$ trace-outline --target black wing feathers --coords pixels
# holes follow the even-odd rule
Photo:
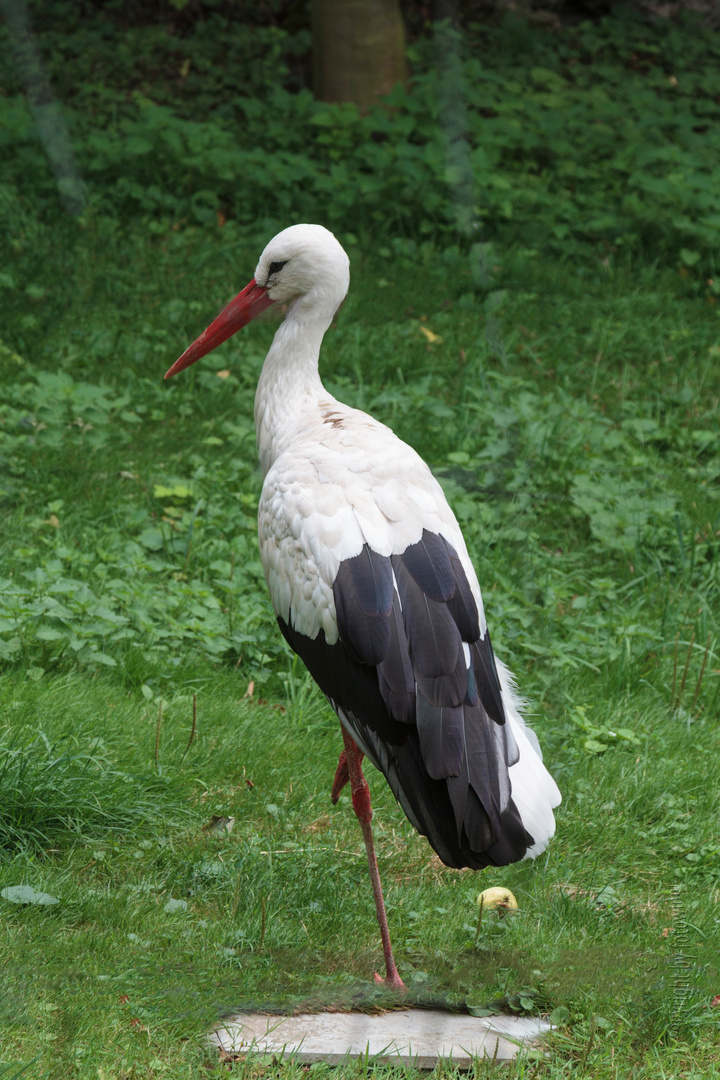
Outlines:
[[[381,693],[390,716],[394,719],[403,723],[411,724],[415,723],[415,678],[410,657],[409,646],[399,604],[394,604],[390,616],[390,644],[384,659],[377,665],[377,675]]]
[[[424,594],[432,600],[447,602],[455,595],[457,583],[448,547],[443,537],[425,531],[420,541],[406,549],[402,556],[396,556],[394,561],[401,561]]]
[[[501,690],[489,636],[481,637],[477,607],[457,553],[443,537],[424,531],[421,540],[399,555],[381,557],[366,544],[359,555],[341,563],[333,587],[340,641],[329,647],[322,632],[314,640],[303,636],[279,619],[285,637],[304,661],[360,747],[383,773],[414,826],[426,836],[446,865],[476,867],[517,861],[532,843],[512,800],[508,769],[517,759],[517,747],[505,719]]]
[[[461,635],[446,605],[430,599],[421,589],[409,574],[401,556],[393,556],[392,560],[415,679],[420,692],[434,705],[460,705],[467,691],[467,668],[463,652]]]
[[[338,624],[343,626],[343,639],[352,649],[360,661],[372,665],[379,665],[387,654],[391,639],[391,629],[389,621],[393,598],[393,577],[390,562],[375,553],[366,545],[357,557],[344,561],[340,566],[333,588]]]
[[[461,563],[451,548],[450,560],[456,584],[455,590],[452,596],[448,601],[448,607],[462,635],[464,641],[473,642],[480,638],[480,628],[477,607]]]
[[[422,757],[429,775],[435,779],[442,779],[448,776],[460,775],[465,751],[464,728],[464,712],[462,707],[433,707],[418,693],[416,712],[416,723]]]
[[[487,712],[496,723],[504,724],[504,711],[498,676],[488,629],[483,638],[473,641],[470,649],[473,667],[479,695]]]

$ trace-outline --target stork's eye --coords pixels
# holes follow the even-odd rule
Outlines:
[[[268,270],[268,276],[271,276],[279,272],[286,264],[287,260],[282,261],[276,261],[271,263]]]

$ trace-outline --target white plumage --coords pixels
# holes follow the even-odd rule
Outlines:
[[[343,426],[327,425],[317,402],[304,427],[271,464],[263,486],[259,512],[260,551],[274,610],[300,632],[315,638],[321,625],[330,644],[338,640],[332,589],[341,562],[358,555],[366,543],[382,557],[402,553],[407,547],[419,541],[424,528],[446,537],[459,553],[476,601],[481,610],[480,590],[458,526],[440,486],[420,457],[383,425],[355,410],[335,407],[334,415],[341,415]],[[327,600],[320,606],[306,600],[300,591],[310,573]],[[404,486],[397,476],[412,477]]]
[[[359,763],[364,753],[382,771],[411,821],[449,865],[478,867],[538,855],[551,839],[560,792],[542,762],[538,739],[523,722],[512,678],[492,652],[477,578],[458,524],[436,479],[416,452],[375,419],[334,399],[323,386],[318,373],[319,346],[350,285],[348,257],[332,234],[316,225],[296,225],[278,234],[262,252],[253,280],[167,373],[174,374],[207,353],[274,301],[290,304],[264,364],[255,399],[256,431],[264,480],[258,519],[261,558],[269,591],[283,633],[308,666],[340,716],[346,742],[333,789],[334,799],[348,778],[366,841],[391,986],[402,987],[392,958],[369,829],[369,797]]]

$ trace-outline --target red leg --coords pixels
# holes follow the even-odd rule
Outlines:
[[[344,749],[340,754],[336,772],[331,791],[331,800],[334,806],[339,799],[340,793],[345,786],[349,781],[349,776],[347,760],[347,754]]]
[[[349,734],[342,728],[345,751],[341,755],[333,788],[333,794],[340,791],[347,779],[338,784],[343,775],[342,770],[346,770],[351,788],[353,807],[361,826],[366,849],[376,909],[377,918],[380,928],[387,974],[384,979],[376,972],[374,976],[376,982],[396,991],[405,991],[406,988],[397,970],[393,956],[383,896],[371,827],[372,811],[369,789],[361,768],[363,754]]]

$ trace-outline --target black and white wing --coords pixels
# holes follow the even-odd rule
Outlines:
[[[553,808],[561,800],[556,785],[543,765],[537,740],[521,719],[508,672],[495,660],[479,596],[460,531],[440,489],[422,461],[393,435],[396,471],[398,446],[416,459],[414,503],[395,507],[395,519],[383,486],[381,465],[358,474],[357,493],[353,500],[350,478],[336,488],[329,463],[323,465],[324,482],[308,493],[308,483],[282,484],[269,473],[260,513],[261,547],[268,582],[282,632],[331,702],[345,728],[386,779],[413,826],[427,838],[443,862],[452,867],[502,865],[540,853],[554,832]],[[406,543],[409,527],[414,530],[414,542]],[[277,525],[280,507],[285,525]],[[375,482],[368,493],[368,474]]]

